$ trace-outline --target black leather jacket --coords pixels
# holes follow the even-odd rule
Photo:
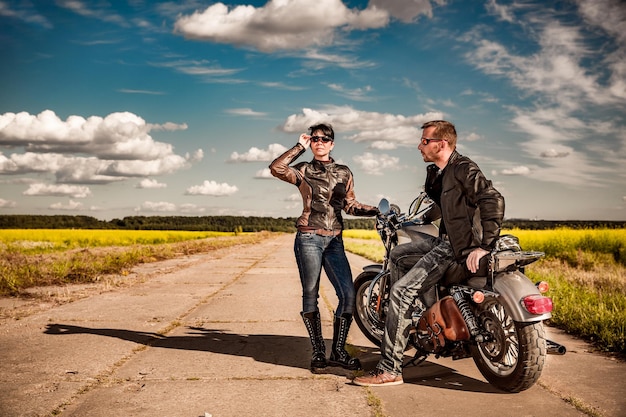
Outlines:
[[[332,160],[326,163],[314,159],[310,162],[301,162],[292,166],[288,165],[305,152],[305,148],[298,143],[273,161],[269,167],[273,176],[297,186],[302,196],[303,204],[303,211],[296,224],[299,230],[319,229],[337,232],[343,230],[342,210],[351,215],[360,216],[375,216],[379,210],[372,206],[361,204],[355,199],[353,176],[349,168],[345,165],[337,164]]]
[[[470,159],[461,155],[455,150],[450,157],[447,165],[441,174],[443,174],[440,200],[437,198],[434,186],[436,178],[439,174],[439,168],[433,164],[428,166],[425,190],[433,200],[440,202],[442,221],[446,229],[439,229],[447,234],[457,261],[463,261],[473,249],[480,247],[488,251],[492,250],[499,236],[504,215],[505,204],[502,196],[485,177],[478,166]]]

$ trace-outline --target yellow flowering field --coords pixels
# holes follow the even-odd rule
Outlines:
[[[119,230],[53,229],[0,229],[0,254],[4,251],[15,251],[25,253],[35,253],[39,252],[60,251],[77,248],[86,248],[112,246],[126,246],[140,244],[159,244],[181,242],[191,240],[230,236],[234,233],[206,231],[170,231],[148,230]]]

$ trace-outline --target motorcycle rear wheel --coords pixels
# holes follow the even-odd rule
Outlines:
[[[529,388],[539,379],[544,365],[547,351],[544,328],[542,322],[515,322],[504,307],[497,299],[487,299],[480,307],[476,314],[480,326],[487,330],[493,336],[491,341],[475,344],[471,346],[472,357],[479,370],[489,383],[501,390],[514,393],[520,392]]]
[[[369,289],[372,283],[378,274],[373,271],[364,271],[355,280],[354,285],[356,292],[356,302],[354,319],[362,333],[373,343],[379,347],[381,346],[385,323],[384,322],[384,315],[382,313],[377,313],[376,303],[380,293],[379,283],[375,284],[372,291],[372,297],[368,300]]]

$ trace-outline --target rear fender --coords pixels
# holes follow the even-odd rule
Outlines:
[[[525,275],[518,271],[512,271],[498,274],[493,285],[495,292],[499,294],[498,301],[505,307],[507,311],[514,320],[520,322],[537,322],[552,318],[551,312],[539,315],[529,313],[523,306],[523,298],[530,295],[542,295],[537,288]],[[484,288],[487,279],[483,277],[477,277],[469,279],[468,284],[474,288]]]

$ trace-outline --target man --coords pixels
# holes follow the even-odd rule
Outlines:
[[[457,135],[454,125],[446,121],[438,120],[425,123],[422,127],[423,133],[418,147],[425,162],[433,162],[427,168],[425,191],[441,210],[440,236],[419,244],[410,243],[397,246],[392,252],[392,277],[398,260],[412,251],[418,251],[421,256],[415,265],[392,286],[389,307],[381,349],[381,358],[375,369],[368,374],[354,379],[353,384],[364,386],[402,385],[402,361],[412,321],[412,309],[416,298],[435,285],[445,272],[454,262],[463,263],[471,274],[476,273],[481,265],[481,259],[490,252],[499,236],[504,213],[504,199],[473,161],[459,154],[456,150]]]

